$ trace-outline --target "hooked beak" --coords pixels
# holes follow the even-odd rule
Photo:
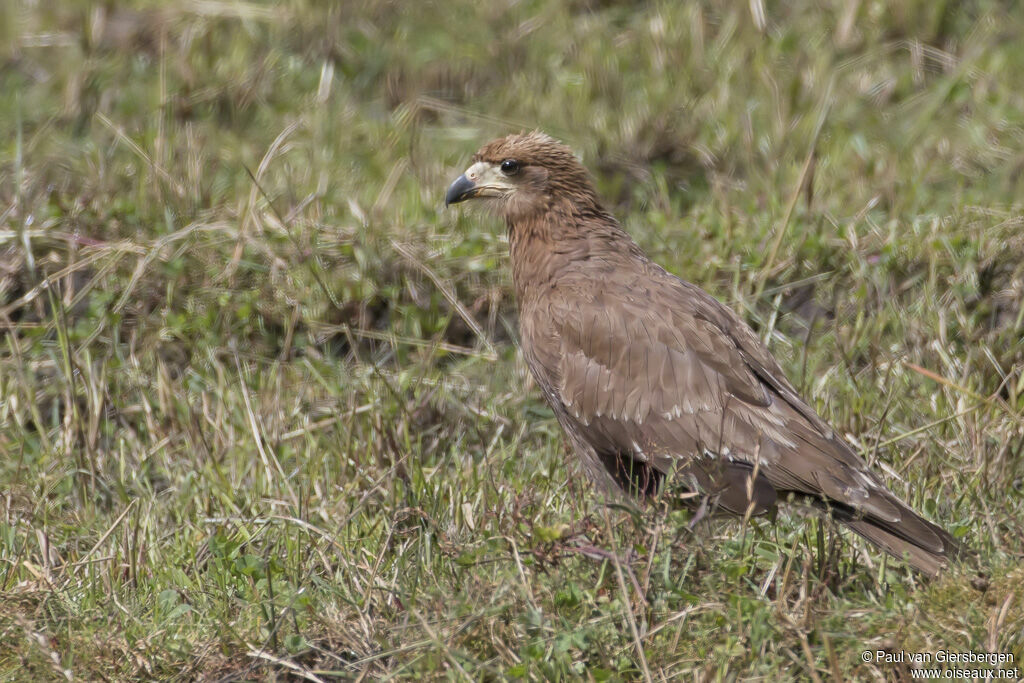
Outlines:
[[[477,185],[464,174],[458,177],[450,186],[447,191],[445,197],[445,206],[458,203],[474,197],[479,191]]]
[[[446,206],[475,198],[490,198],[495,199],[506,198],[516,190],[516,186],[495,164],[483,161],[478,161],[473,164],[459,177],[453,182],[446,192],[445,201]]]

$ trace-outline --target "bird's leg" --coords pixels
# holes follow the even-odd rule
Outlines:
[[[703,496],[700,503],[695,512],[693,519],[691,519],[687,526],[689,531],[693,532],[695,528],[707,515],[709,507],[709,496]]]

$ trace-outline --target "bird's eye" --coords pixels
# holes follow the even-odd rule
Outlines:
[[[515,175],[520,170],[520,166],[519,162],[513,159],[506,159],[501,163],[500,168],[503,173],[507,175]]]

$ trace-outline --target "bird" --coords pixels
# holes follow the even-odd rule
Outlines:
[[[747,517],[771,513],[780,502],[804,501],[822,510],[877,547],[927,575],[936,576],[959,551],[959,544],[945,529],[923,518],[891,492],[865,462],[800,396],[760,337],[733,310],[700,288],[673,275],[649,258],[602,203],[589,173],[567,145],[538,130],[509,135],[489,142],[474,155],[471,165],[446,189],[445,206],[473,200],[505,220],[518,318],[521,351],[533,377],[565,433],[571,452],[599,491],[642,501],[653,499],[668,485],[702,501],[700,507]]]

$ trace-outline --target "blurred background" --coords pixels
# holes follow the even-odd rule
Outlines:
[[[0,5],[0,519],[0,679],[452,677],[457,678],[882,678],[902,670],[860,661],[863,649],[1002,651],[1024,658],[1024,539],[1024,242],[1020,194],[1024,181],[1024,18],[1014,3],[921,1],[495,2],[71,2],[16,0]],[[778,524],[715,522],[697,536],[686,533],[686,511],[658,508],[609,514],[564,459],[561,435],[519,357],[503,225],[480,212],[443,209],[443,191],[481,145],[498,135],[541,128],[577,150],[611,209],[651,257],[734,307],[765,338],[805,397],[868,459],[896,493],[973,546],[979,562],[928,584],[824,523],[783,514]]]

